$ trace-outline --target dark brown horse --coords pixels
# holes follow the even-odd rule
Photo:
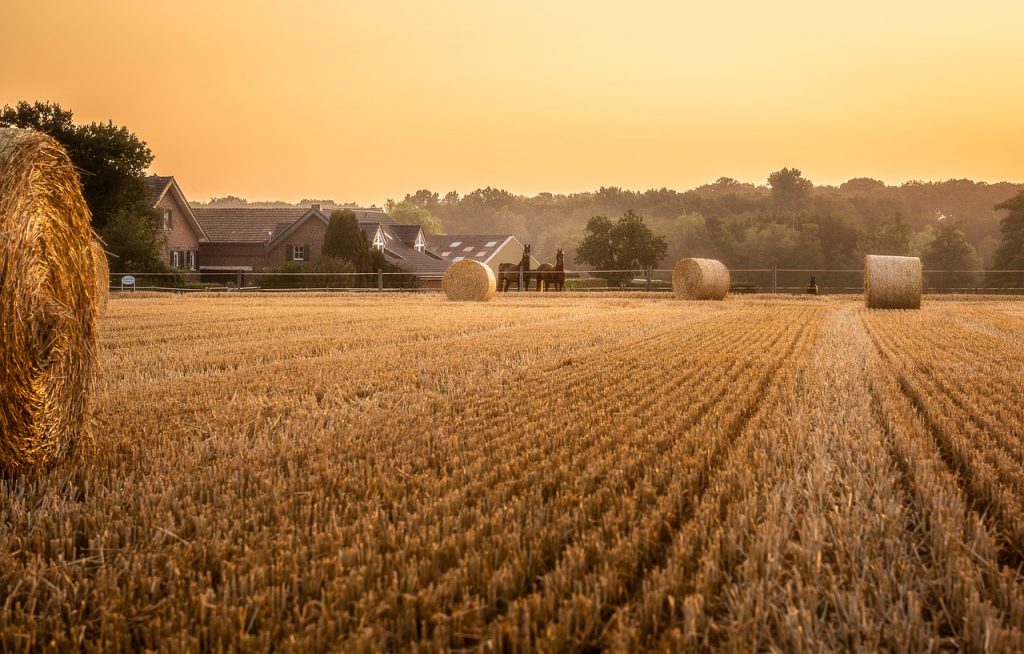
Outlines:
[[[530,272],[530,245],[525,245],[522,258],[519,264],[503,263],[499,265],[498,274],[498,290],[502,292],[507,292],[511,284],[515,283],[517,290],[524,290],[528,289],[531,279]],[[522,270],[523,288],[520,288],[520,272]]]
[[[564,290],[564,286],[566,277],[564,266],[564,257],[563,250],[558,248],[556,258],[556,263],[553,265],[546,263],[540,265],[537,270],[537,291],[547,290],[552,287],[556,287],[560,291]]]

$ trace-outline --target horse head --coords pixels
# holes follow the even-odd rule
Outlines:
[[[560,267],[564,267],[564,257],[563,248],[558,248],[556,256],[556,265]]]

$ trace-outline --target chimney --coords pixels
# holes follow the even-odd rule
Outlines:
[[[315,203],[311,204],[311,209],[318,211],[321,211],[321,203]]]

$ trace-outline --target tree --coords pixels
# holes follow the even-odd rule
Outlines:
[[[951,221],[940,221],[935,227],[933,239],[924,247],[921,257],[923,267],[927,270],[944,271],[940,278],[935,281],[937,286],[949,288],[976,285],[976,275],[968,271],[976,270],[980,265],[980,260],[974,248],[967,242],[965,234]]]
[[[1019,191],[1017,195],[995,206],[995,210],[1005,210],[1009,212],[1000,222],[1001,242],[994,255],[993,262],[993,270],[1024,270],[1024,191]],[[989,274],[990,283],[999,286],[1021,285],[1021,275],[997,274]]]
[[[772,197],[778,206],[784,209],[794,209],[809,198],[813,186],[811,182],[803,177],[799,169],[784,168],[770,174],[768,178],[768,183],[771,188]]]
[[[355,270],[373,272],[368,270],[370,263],[370,249],[368,241],[358,223],[356,215],[353,211],[346,209],[332,212],[324,238],[322,250],[322,257],[350,262]]]
[[[428,210],[414,205],[407,201],[403,201],[395,205],[390,209],[389,214],[395,221],[401,224],[418,224],[422,226],[425,233],[429,235],[440,234],[445,232],[441,221]]]
[[[576,260],[603,270],[619,270],[634,271],[658,265],[667,253],[667,243],[665,238],[654,234],[644,222],[644,218],[629,210],[614,224],[606,215],[594,216],[589,220],[585,229],[584,236],[577,249]],[[632,277],[631,271],[623,273],[610,273],[605,275],[611,285],[620,285]]]
[[[431,211],[435,209],[440,203],[440,198],[437,192],[432,192],[426,189],[421,189],[412,194],[407,194],[403,202],[419,208]]]
[[[147,261],[151,271],[166,270],[168,265],[163,260],[161,243],[157,236],[159,216],[150,203],[146,172],[154,157],[146,144],[125,127],[117,127],[111,122],[74,125],[72,112],[52,103],[21,101],[15,107],[4,106],[0,113],[0,127],[30,128],[49,134],[65,148],[72,162],[80,172],[83,196],[92,214],[92,227],[104,236],[108,250],[117,257],[117,267],[124,271],[137,270],[128,263]]]

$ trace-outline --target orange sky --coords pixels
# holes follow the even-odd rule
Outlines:
[[[146,3],[129,0],[42,3],[5,0],[0,38],[0,105],[33,99],[57,101],[83,121],[112,119],[139,134],[156,154],[153,172],[175,175],[191,200],[232,193],[254,199],[326,198],[379,204],[420,188],[464,193],[488,184],[520,193],[590,191],[600,186],[688,188],[723,176],[763,183],[770,171],[794,165],[817,184],[836,183],[864,174],[888,181],[969,177],[989,181],[1024,179],[1024,44],[1024,3],[946,0],[717,2],[564,0],[506,2],[439,0],[417,2],[229,1]]]

